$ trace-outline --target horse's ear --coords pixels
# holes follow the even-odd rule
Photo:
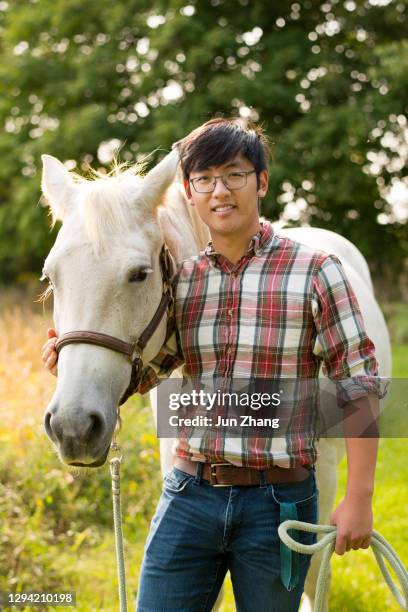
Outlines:
[[[179,155],[177,150],[174,149],[167,155],[144,177],[142,187],[142,196],[145,202],[148,202],[154,210],[161,202],[163,194],[173,181],[174,180],[179,163]]]
[[[43,164],[42,183],[42,191],[51,210],[54,222],[57,220],[63,221],[70,207],[75,188],[74,183],[70,174],[65,167],[59,160],[52,156],[45,154],[41,156]]]

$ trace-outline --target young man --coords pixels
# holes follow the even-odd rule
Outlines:
[[[187,198],[209,229],[212,240],[204,252],[180,265],[176,289],[176,319],[184,362],[184,375],[193,379],[221,380],[246,379],[316,379],[322,361],[329,377],[335,381],[345,410],[377,403],[376,386],[369,378],[377,374],[373,345],[364,330],[355,296],[336,258],[274,234],[271,224],[259,221],[259,201],[268,191],[268,149],[262,130],[239,119],[214,119],[195,130],[178,144]],[[317,493],[313,467],[316,457],[312,410],[304,413],[301,402],[297,407],[304,424],[300,434],[294,425],[281,439],[231,438],[216,434],[179,438],[173,470],[165,478],[164,489],[151,525],[141,572],[137,606],[140,612],[212,610],[226,572],[230,570],[237,610],[293,612],[298,607],[311,557],[284,554],[276,531],[282,519],[296,516],[300,521],[317,522]],[[368,546],[372,527],[371,503],[378,440],[347,438],[348,476],[346,495],[331,517],[338,530],[336,553]],[[153,366],[168,373],[181,362],[180,354],[171,359],[165,350],[155,358]],[[158,382],[153,368],[147,368],[139,391],[144,392]],[[43,357],[50,369],[55,368],[55,357],[50,342]],[[302,541],[311,543],[314,537],[307,533]]]

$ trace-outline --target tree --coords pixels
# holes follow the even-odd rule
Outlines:
[[[405,210],[393,208],[386,198],[395,181],[402,181],[407,153],[405,92],[408,74],[406,24],[407,0],[389,2],[385,0],[269,3],[265,1],[191,0],[188,5],[180,0],[157,1],[153,6],[144,0],[91,1],[87,0],[15,0],[9,5],[0,1],[2,34],[0,81],[0,116],[6,129],[0,137],[2,155],[0,193],[0,272],[3,282],[29,271],[37,271],[54,237],[49,233],[43,208],[39,207],[40,153],[51,153],[83,172],[88,163],[101,166],[108,160],[109,143],[122,143],[121,157],[132,161],[155,150],[154,161],[175,141],[214,114],[251,116],[264,122],[274,143],[271,167],[271,189],[263,210],[267,216],[335,229],[355,242],[378,270],[386,260],[399,260],[408,253]]]

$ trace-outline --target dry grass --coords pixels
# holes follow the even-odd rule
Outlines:
[[[42,415],[52,395],[55,384],[55,379],[45,371],[41,361],[40,349],[46,338],[46,330],[51,324],[50,314],[46,310],[42,314],[42,306],[38,303],[34,308],[19,306],[3,306],[0,315],[0,441],[4,443],[12,443],[17,446],[20,452],[24,452],[27,442],[42,425]]]

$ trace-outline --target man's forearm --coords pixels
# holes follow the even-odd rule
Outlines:
[[[372,496],[374,489],[374,480],[378,446],[377,423],[379,411],[379,405],[377,396],[370,395],[356,400],[344,408],[345,412],[344,431],[346,440],[347,460],[347,479],[346,496],[358,497],[363,496]],[[372,437],[367,437],[367,432]]]
[[[374,490],[374,481],[378,444],[378,437],[372,425],[377,419],[379,406],[376,396],[368,396],[352,402],[345,407],[344,422],[344,432],[346,440],[347,458],[347,483],[345,496],[331,515],[331,524],[337,525],[337,531],[335,549],[336,553],[341,555],[350,549],[367,548],[370,543],[373,523],[372,508],[372,497]]]
[[[346,497],[372,497],[374,490],[374,483],[378,444],[378,438],[346,438],[347,460],[347,476]]]

